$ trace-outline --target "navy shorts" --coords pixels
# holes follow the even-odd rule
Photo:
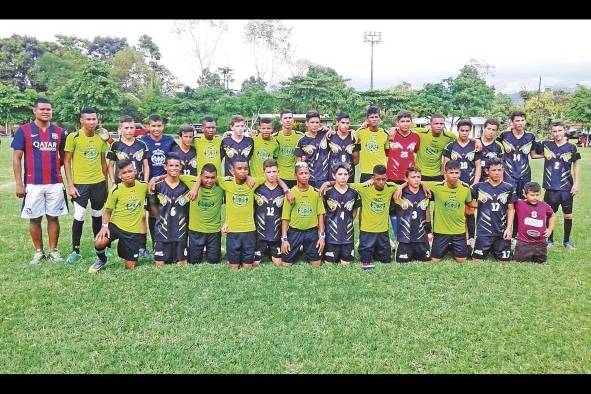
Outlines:
[[[254,261],[261,261],[264,257],[269,255],[275,258],[282,258],[281,251],[281,241],[268,241],[257,239],[256,243],[256,247],[254,257],[255,255]]]
[[[232,264],[252,264],[254,260],[254,256],[256,244],[256,231],[246,232],[228,233],[226,240],[226,260]]]
[[[514,186],[514,194],[520,199],[524,198],[523,196],[523,192],[525,184],[531,181],[531,179],[516,179],[518,180],[512,179],[510,179],[506,181]]]
[[[187,258],[187,244],[186,239],[185,241],[173,242],[166,242],[156,241],[154,247],[154,261],[176,262],[188,259]]]
[[[342,261],[349,262],[353,261],[354,257],[354,243],[348,244],[326,244],[324,252],[324,260],[328,262],[333,263]]]
[[[138,261],[139,250],[142,245],[145,245],[146,239],[146,234],[133,233],[122,230],[114,224],[110,222],[108,226],[110,234],[108,246],[110,248],[112,241],[118,240],[117,251],[119,257],[127,261]]]
[[[300,248],[303,248],[305,256],[308,261],[318,261],[322,259],[318,251],[316,245],[318,241],[318,230],[316,227],[305,230],[301,230],[289,227],[287,235],[288,241],[290,245],[290,252],[282,257],[283,262],[292,264],[300,257]]]
[[[359,236],[359,245],[358,250],[360,257],[362,263],[369,263],[373,261],[379,261],[383,263],[391,263],[391,248],[389,236],[389,232],[372,233],[368,232],[360,231]]]
[[[431,257],[441,259],[446,253],[448,249],[451,249],[452,257],[465,258],[468,256],[468,251],[465,234],[460,234],[454,235],[433,233],[434,235],[431,252]]]
[[[421,261],[430,261],[430,255],[429,244],[425,242],[421,242],[405,243],[399,242],[396,252],[396,262],[401,263],[405,263],[416,260]]]
[[[202,262],[204,254],[208,263],[213,263],[211,264],[219,263],[221,259],[221,232],[213,233],[203,233],[189,230],[188,243],[188,261],[193,264]]]
[[[102,209],[108,197],[108,193],[106,183],[103,181],[98,183],[92,184],[74,184],[80,195],[71,201],[76,203],[82,207],[86,208],[89,200],[90,200],[91,209],[98,211]]]
[[[474,247],[472,254],[472,258],[475,259],[482,260],[486,258],[491,250],[496,260],[503,261],[507,261],[511,260],[511,243],[509,240],[505,240],[502,236],[476,236]]]
[[[550,190],[546,190],[544,196],[544,201],[549,204],[555,213],[558,211],[559,206],[562,206],[562,210],[563,214],[571,214],[573,209],[573,197],[569,191]]]

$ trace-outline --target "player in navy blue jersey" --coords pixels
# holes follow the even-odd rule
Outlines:
[[[232,163],[239,158],[248,162],[253,152],[254,144],[252,138],[244,135],[245,119],[239,115],[234,115],[230,122],[231,134],[223,139],[221,143],[221,157],[224,161],[224,172],[225,176],[232,176]]]
[[[504,148],[497,140],[497,135],[500,125],[498,121],[490,119],[487,119],[484,124],[482,134],[479,139],[482,145],[481,156],[481,170],[480,181],[483,182],[488,179],[487,168],[487,161],[493,157],[502,158],[504,153]]]
[[[353,183],[355,176],[355,165],[359,163],[359,145],[357,145],[351,131],[349,130],[350,120],[349,114],[341,111],[336,118],[338,127],[336,132],[332,133],[328,139],[330,170],[330,180],[334,180],[335,169],[342,164],[346,164],[350,167],[348,183]]]
[[[157,267],[163,266],[165,262],[176,262],[180,265],[187,265],[187,244],[189,212],[189,199],[187,195],[190,190],[185,184],[180,181],[179,176],[182,170],[182,164],[180,158],[174,153],[169,153],[165,163],[166,177],[155,184],[154,193],[151,198],[151,210],[156,217],[154,255],[155,263]]]
[[[512,184],[503,181],[504,164],[500,158],[490,158],[487,163],[489,178],[484,182],[479,182],[471,187],[473,200],[471,204],[473,208],[478,208],[476,234],[476,238],[472,256],[474,262],[479,262],[485,259],[491,251],[498,261],[506,262],[511,259],[511,245],[510,241],[513,229],[514,213],[514,203],[518,198],[514,192]]]
[[[135,123],[132,117],[128,116],[121,116],[119,123],[119,130],[121,133],[121,139],[113,142],[106,156],[109,161],[109,177],[112,184],[117,184],[121,181],[118,176],[118,171],[115,170],[116,163],[125,159],[130,159],[136,171],[136,179],[148,182],[149,178],[149,165],[147,157],[148,148],[145,143],[134,137],[135,131]]]
[[[544,196],[544,201],[550,205],[556,214],[560,205],[564,216],[564,232],[563,245],[568,249],[576,249],[570,240],[570,235],[572,227],[573,198],[579,190],[580,168],[577,161],[581,158],[576,145],[569,143],[565,135],[565,124],[561,121],[552,122],[551,134],[553,139],[552,141],[543,141],[537,149],[543,151],[544,157],[543,187],[546,189]],[[553,246],[553,232],[548,239],[548,247]]]
[[[307,163],[310,171],[309,184],[315,188],[319,188],[329,177],[329,153],[327,135],[327,130],[322,128],[320,121],[320,116],[318,112],[310,111],[306,113],[306,123],[307,130],[303,137],[298,142],[294,153],[297,162],[301,161]]]
[[[327,190],[324,197],[325,212],[325,221],[326,243],[324,258],[326,262],[333,263],[340,262],[341,265],[347,265],[354,260],[354,231],[353,222],[360,204],[359,196],[357,192],[348,186],[347,182],[350,178],[348,164],[342,163],[333,168],[333,177],[336,182],[333,187]]]
[[[414,260],[425,261],[430,261],[430,251],[428,239],[427,221],[427,213],[429,209],[429,200],[421,186],[421,172],[417,167],[411,166],[406,169],[405,174],[406,181],[403,189],[401,198],[395,201],[395,213],[398,219],[397,234],[398,244],[396,252],[396,261],[399,263],[406,263]]]
[[[197,168],[196,149],[192,146],[195,130],[191,125],[182,125],[178,133],[180,139],[178,144],[173,145],[171,152],[175,153],[180,157],[183,168],[182,175],[190,175],[197,176]]]
[[[278,266],[282,266],[281,249],[281,218],[284,199],[284,191],[278,184],[278,165],[276,160],[272,159],[267,159],[263,164],[263,170],[266,179],[264,183],[254,190],[255,210],[255,222],[257,239],[253,266],[258,266],[265,255],[270,252],[272,262]]]

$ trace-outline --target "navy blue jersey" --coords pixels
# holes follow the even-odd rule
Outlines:
[[[258,239],[266,241],[280,241],[281,221],[282,210],[284,199],[284,194],[282,189],[277,185],[274,189],[270,189],[265,183],[254,190],[255,209],[255,224]]]
[[[171,188],[169,184],[164,180],[155,184],[154,195],[152,199],[153,203],[157,204],[158,210],[158,214],[156,218],[155,233],[155,240],[162,242],[178,242],[184,240],[187,235],[189,206],[189,200],[187,196],[189,189],[184,183],[180,182],[175,188]]]
[[[344,139],[340,137],[338,133],[334,133],[328,140],[328,146],[330,150],[329,154],[330,170],[329,179],[334,180],[333,172],[336,167],[341,164],[348,164],[350,168],[350,178],[354,178],[353,152],[359,151],[359,145],[356,145],[350,134]]]
[[[137,172],[136,179],[143,180],[143,159],[147,158],[147,153],[148,149],[145,144],[145,143],[137,139],[135,139],[131,146],[121,140],[113,142],[107,155],[106,154],[107,159],[114,161],[116,163],[121,160],[127,159],[131,160]],[[115,183],[119,183],[120,179],[118,175],[118,171],[115,164]]]
[[[166,157],[176,143],[171,136],[163,134],[159,141],[155,141],[149,133],[139,138],[147,146],[148,150],[147,158],[148,158],[150,174],[150,179],[157,176],[164,175],[165,173],[164,166]]]
[[[545,158],[544,163],[543,188],[550,190],[570,191],[573,185],[573,178],[571,173],[572,163],[576,162],[580,157],[577,148],[574,144],[568,142],[560,146],[553,141],[543,141],[542,144]]]
[[[489,159],[496,157],[497,158],[502,158],[504,153],[504,149],[502,145],[497,141],[492,141],[494,142],[486,146],[482,139],[479,140],[482,144],[481,157],[481,174],[480,181],[484,182],[488,179],[488,175],[485,168]]]
[[[443,156],[460,163],[460,180],[465,183],[471,184],[474,181],[476,165],[476,161],[481,159],[481,153],[475,151],[475,142],[469,142],[466,146],[462,147],[458,141],[454,141],[445,148],[443,152]]]
[[[427,242],[426,224],[426,213],[429,208],[429,199],[425,196],[424,192],[421,188],[417,193],[413,193],[408,187],[404,187],[400,200],[395,201],[396,216],[398,217],[398,226],[397,237],[398,241],[403,243],[422,242]]]
[[[532,133],[526,132],[520,138],[516,138],[512,131],[505,131],[499,136],[498,141],[502,144],[505,151],[503,156],[504,166],[504,180],[508,182],[512,183],[516,180],[527,182],[531,181],[531,168],[529,162],[529,152],[535,148],[535,137]]]
[[[245,137],[239,142],[237,142],[229,136],[222,139],[221,146],[221,156],[224,160],[224,168],[225,176],[232,176],[230,170],[232,167],[232,163],[238,158],[242,158],[248,163],[253,152],[254,143],[252,137]]]
[[[476,231],[476,236],[493,236],[498,237],[503,235],[507,222],[507,208],[508,204],[512,204],[518,199],[514,192],[513,185],[507,182],[501,182],[498,186],[493,186],[488,181],[477,183],[471,187],[472,198],[478,200]]]
[[[197,176],[197,168],[196,151],[194,147],[190,147],[189,151],[185,152],[182,150],[180,145],[176,144],[176,145],[172,147],[171,152],[178,154],[181,158],[181,162],[183,166],[182,175],[190,175]]]
[[[326,242],[330,244],[352,244],[354,239],[353,218],[353,210],[361,204],[358,198],[358,193],[350,187],[349,187],[345,193],[341,193],[335,188],[331,188],[327,190],[324,200],[325,208],[325,224]]]
[[[294,154],[297,157],[302,157],[305,162],[310,166],[310,181],[314,181],[318,184],[328,180],[329,168],[329,153],[328,144],[325,131],[318,131],[317,135],[313,138],[309,137],[305,134],[298,142]]]

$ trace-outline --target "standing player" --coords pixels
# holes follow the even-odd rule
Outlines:
[[[457,138],[452,132],[444,130],[445,124],[445,116],[438,114],[432,114],[430,120],[430,129],[418,131],[417,134],[420,140],[419,148],[416,155],[416,165],[421,171],[422,181],[443,181],[443,171],[442,158],[444,149]]]
[[[514,203],[517,198],[510,183],[503,181],[503,162],[499,157],[488,158],[488,177],[487,181],[477,183],[471,187],[471,191],[473,200],[471,204],[473,208],[478,208],[478,213],[475,244],[472,255],[473,261],[477,263],[483,261],[491,250],[497,261],[506,262],[511,259],[511,239],[514,216]]]
[[[293,111],[285,109],[280,114],[280,121],[282,128],[279,132],[272,134],[279,146],[277,154],[277,160],[279,168],[279,176],[287,185],[290,189],[296,185],[296,178],[293,170],[296,162],[296,158],[294,154],[298,141],[304,135],[301,133],[293,130]]]
[[[203,135],[200,137],[196,137],[193,143],[196,151],[197,165],[197,173],[201,173],[201,169],[205,164],[210,163],[216,167],[217,176],[221,176],[222,172],[221,171],[221,146],[222,138],[216,134],[216,123],[212,117],[207,116],[202,119]]]
[[[136,169],[136,173],[137,179],[146,182],[149,180],[149,165],[147,157],[147,153],[148,149],[144,143],[134,137],[135,131],[135,121],[129,116],[122,116],[119,122],[119,130],[121,133],[121,139],[112,143],[109,151],[106,156],[109,161],[109,175],[112,185],[118,184],[121,181],[118,176],[118,171],[114,170],[118,161],[126,159],[131,160]]]
[[[245,119],[240,115],[233,115],[230,122],[231,135],[222,139],[221,146],[222,158],[224,158],[224,171],[225,176],[232,176],[232,163],[238,159],[245,160],[248,162],[253,152],[253,138],[244,136]]]
[[[36,251],[30,263],[34,265],[38,264],[46,257],[44,252],[41,223],[44,214],[47,219],[47,229],[49,241],[49,251],[47,258],[53,262],[59,262],[63,260],[57,248],[60,228],[58,217],[68,213],[61,171],[66,136],[62,128],[50,122],[52,118],[52,105],[47,99],[39,98],[34,101],[33,112],[35,116],[34,121],[23,125],[16,130],[11,146],[13,150],[13,168],[16,185],[16,196],[24,199],[20,217],[29,220],[29,232]],[[24,181],[22,174],[22,164],[24,156]]]
[[[64,160],[65,172],[69,187],[67,192],[72,198],[74,209],[74,218],[72,226],[72,253],[68,256],[67,261],[72,264],[82,259],[80,252],[80,245],[87,204],[90,199],[93,235],[96,237],[101,229],[102,208],[107,198],[107,172],[106,153],[110,148],[95,132],[97,125],[97,115],[95,110],[91,108],[84,108],[80,114],[81,129],[68,135],[66,139]]]
[[[265,182],[254,190],[255,210],[255,223],[257,236],[255,254],[253,266],[259,266],[262,259],[268,252],[271,256],[271,261],[278,266],[282,266],[281,251],[281,241],[280,237],[282,208],[284,201],[284,192],[278,184],[278,166],[276,160],[272,159],[268,159],[263,164]]]
[[[388,134],[383,128],[379,127],[380,121],[379,108],[371,105],[367,110],[367,117],[366,121],[367,127],[356,131],[359,148],[360,178],[360,182],[364,182],[373,177],[373,170],[376,165],[381,165],[386,166],[389,146],[388,138]]]
[[[572,227],[573,209],[573,198],[579,190],[580,168],[578,161],[581,157],[575,144],[569,143],[565,135],[565,124],[561,121],[556,121],[552,123],[551,133],[553,141],[544,141],[540,144],[545,157],[544,164],[543,186],[545,190],[544,201],[550,205],[555,214],[561,205],[564,218],[564,234],[563,243],[564,247],[570,250],[575,249],[575,247],[570,240],[570,235]],[[548,240],[548,247],[553,246],[553,233],[551,233]]]
[[[104,268],[107,263],[107,257],[105,253],[106,247],[110,246],[111,242],[118,239],[118,256],[125,260],[125,269],[132,269],[136,266],[141,245],[145,245],[146,232],[144,204],[148,193],[148,185],[144,182],[137,180],[136,168],[130,159],[124,159],[117,162],[117,177],[121,180],[110,192],[105,205],[105,211],[102,218],[102,227],[95,240],[95,250],[98,258],[89,269],[89,273],[95,273]]]
[[[306,126],[307,130],[303,137],[298,142],[294,154],[298,162],[303,162],[307,163],[310,174],[308,184],[315,188],[319,188],[324,182],[328,180],[329,174],[329,154],[327,136],[327,132],[322,127],[320,121],[320,114],[315,111],[308,111],[306,114]]]
[[[482,133],[480,140],[482,146],[481,155],[481,172],[480,181],[482,182],[486,181],[488,177],[487,170],[487,162],[492,158],[502,158],[504,153],[504,148],[497,140],[496,142],[497,136],[496,135],[499,129],[500,125],[498,121],[490,119],[487,119],[484,124]]]
[[[191,125],[185,124],[187,125],[182,125],[178,133],[179,137],[179,143],[172,146],[171,152],[179,156],[182,166],[182,175],[190,175],[197,176],[197,166],[196,149],[192,146],[195,130]]]
[[[277,152],[279,148],[278,144],[274,137],[272,137],[272,119],[268,118],[263,118],[260,120],[259,133],[253,139],[254,147],[252,157],[251,155],[249,166],[252,177],[264,177],[264,170],[263,165],[265,161],[277,157]]]
[[[338,127],[336,133],[332,133],[328,139],[330,168],[330,179],[335,180],[334,176],[336,168],[344,164],[349,167],[349,177],[348,182],[350,183],[354,182],[355,176],[355,167],[359,162],[359,147],[356,143],[349,129],[350,123],[350,115],[344,112],[340,112],[336,118]]]
[[[171,152],[167,156],[165,163],[166,176],[161,182],[156,182],[150,204],[152,214],[156,217],[154,255],[156,267],[162,267],[167,262],[176,262],[180,265],[187,265],[187,239],[188,233],[187,228],[189,216],[189,200],[188,196],[189,188],[178,179],[182,169],[181,158],[176,154]]]

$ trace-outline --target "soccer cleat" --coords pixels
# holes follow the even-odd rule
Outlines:
[[[372,263],[370,262],[368,263],[362,263],[361,267],[362,267],[363,270],[367,270],[372,269],[376,266]]]
[[[36,265],[40,264],[43,259],[46,259],[46,257],[42,251],[36,251],[34,255],[32,260],[30,262],[31,265]]]
[[[67,262],[70,264],[74,264],[78,262],[82,259],[82,256],[80,254],[73,251],[67,258]]]
[[[56,263],[64,261],[59,251],[56,249],[57,250],[50,251],[47,257],[47,259],[51,262]]]
[[[563,243],[563,245],[566,249],[571,250],[576,250],[576,247],[572,243],[571,241],[567,241]]]
[[[553,241],[549,240],[546,241],[547,245],[547,248],[552,248],[554,245]]]
[[[107,262],[102,262],[98,257],[93,264],[89,269],[88,272],[91,273],[96,273],[102,269],[106,266]]]

